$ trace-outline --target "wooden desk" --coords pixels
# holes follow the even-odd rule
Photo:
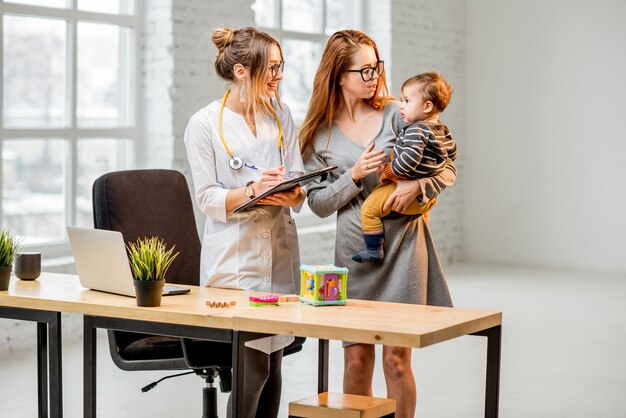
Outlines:
[[[465,335],[484,336],[488,338],[485,404],[485,417],[494,418],[498,416],[499,402],[499,387],[502,313],[497,312],[428,306],[357,300],[349,300],[347,305],[334,307],[314,307],[297,302],[280,305],[274,309],[262,309],[249,307],[245,309],[238,309],[234,321],[234,327],[239,330],[311,337],[320,339],[319,356],[318,393],[328,391],[328,373],[326,368],[321,366],[328,364],[328,340],[341,340],[365,343],[421,348]]]
[[[43,274],[36,282],[12,282],[8,292],[0,292],[0,306],[18,308],[83,314],[85,327],[84,346],[85,417],[95,417],[96,364],[95,357],[96,327],[193,338],[233,342],[233,407],[235,417],[241,406],[238,401],[243,382],[238,378],[243,365],[242,353],[245,341],[258,337],[259,333],[296,335],[320,339],[318,390],[322,392],[328,390],[328,340],[332,339],[420,348],[465,335],[479,335],[488,337],[487,358],[487,386],[485,404],[485,417],[498,417],[501,326],[501,313],[485,311],[353,300],[349,300],[347,306],[315,307],[295,302],[260,308],[248,306],[248,296],[259,293],[190,286],[191,294],[164,297],[160,308],[137,307],[134,298],[125,297],[86,290],[79,285],[77,277],[71,275]],[[237,300],[237,306],[230,308],[206,308],[205,299],[220,300]]]

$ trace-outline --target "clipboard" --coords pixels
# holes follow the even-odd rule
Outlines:
[[[285,180],[272,188],[267,190],[261,194],[239,206],[234,209],[232,213],[236,213],[250,209],[256,206],[260,200],[267,196],[277,193],[287,191],[297,186],[298,185],[303,186],[315,180],[319,177],[323,177],[322,180],[324,180],[327,174],[331,171],[337,168],[337,166],[330,166],[310,172],[305,173],[296,177]]]

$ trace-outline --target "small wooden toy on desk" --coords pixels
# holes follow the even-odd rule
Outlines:
[[[298,302],[299,302],[300,298],[298,295],[282,295],[280,296],[279,297],[279,303]]]
[[[236,305],[236,301],[232,300],[229,301],[225,300],[213,300],[207,299],[205,303],[207,307],[212,308],[228,308]]]
[[[347,297],[347,288],[348,268],[338,267],[330,264],[318,266],[307,265],[303,264],[300,268],[301,272],[301,286],[300,301],[314,306],[333,305],[345,305]]]
[[[250,296],[249,299],[250,306],[261,307],[259,306],[274,305],[278,305],[279,298],[275,295],[266,295],[262,296]]]

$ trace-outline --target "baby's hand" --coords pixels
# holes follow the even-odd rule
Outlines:
[[[384,169],[381,169],[378,173],[378,179],[380,184],[387,182],[389,182],[389,180],[385,173]]]

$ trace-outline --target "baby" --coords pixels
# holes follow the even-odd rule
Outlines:
[[[382,218],[388,215],[391,210],[383,211],[383,206],[396,187],[395,179],[415,179],[435,176],[443,171],[446,162],[454,161],[457,156],[457,147],[447,126],[439,120],[439,116],[449,104],[453,89],[451,85],[436,72],[429,72],[414,76],[405,81],[401,88],[401,102],[400,111],[404,122],[408,124],[397,136],[391,161],[385,164],[379,177],[381,184],[376,187],[364,202],[361,209],[362,228],[366,248],[353,256],[353,260],[359,262],[381,262],[384,255],[383,249],[384,233]],[[426,213],[436,203],[435,199],[425,202],[414,201],[402,214],[413,215]]]

